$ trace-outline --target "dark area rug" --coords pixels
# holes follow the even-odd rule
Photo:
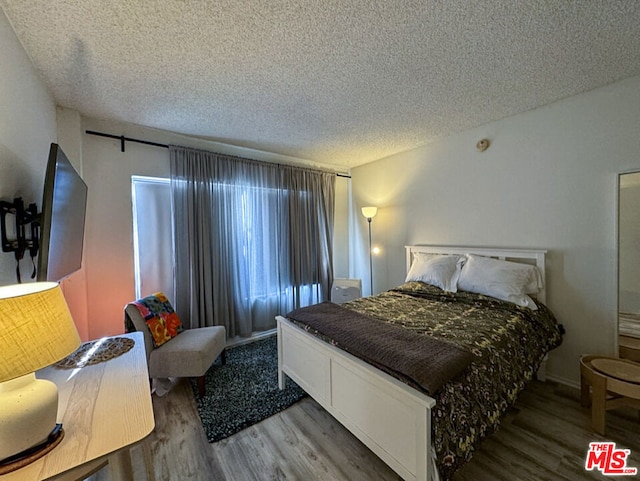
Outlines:
[[[280,392],[278,384],[277,336],[227,349],[225,366],[218,359],[208,371],[205,378],[206,392],[204,397],[198,399],[196,381],[191,381],[196,399],[198,411],[209,442],[216,442],[232,435],[287,408],[307,395],[301,388],[290,379],[286,379],[286,388]]]

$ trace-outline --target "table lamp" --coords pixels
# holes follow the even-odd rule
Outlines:
[[[34,282],[0,287],[0,463],[4,464],[30,456],[37,457],[38,448],[45,449],[54,436],[49,436],[60,431],[57,421],[58,393],[56,385],[50,381],[36,378],[35,372],[65,357],[76,350],[80,343],[79,336],[59,285],[54,282]]]

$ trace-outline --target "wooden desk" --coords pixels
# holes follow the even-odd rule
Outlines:
[[[37,377],[52,380],[59,388],[58,422],[62,422],[65,435],[61,443],[44,457],[25,467],[0,477],[0,481],[13,481],[68,480],[81,478],[90,474],[109,462],[112,479],[133,480],[129,448],[147,437],[155,427],[149,384],[145,349],[142,332],[119,336],[133,338],[136,343],[131,350],[111,360],[77,369],[61,369],[49,367],[38,372]]]

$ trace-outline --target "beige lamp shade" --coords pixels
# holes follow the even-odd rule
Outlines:
[[[369,207],[364,207],[362,208],[362,212],[363,216],[369,219],[370,219],[376,216],[377,212],[377,207],[373,206],[367,206]]]
[[[80,343],[80,338],[59,285],[53,282],[36,282],[0,287],[0,382],[10,380],[38,370],[62,359],[77,349]]]

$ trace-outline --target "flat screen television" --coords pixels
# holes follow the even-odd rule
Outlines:
[[[81,268],[87,195],[87,186],[70,162],[60,147],[53,142],[50,147],[43,192],[42,209],[40,216],[40,247],[37,266],[37,281],[59,281]]]

